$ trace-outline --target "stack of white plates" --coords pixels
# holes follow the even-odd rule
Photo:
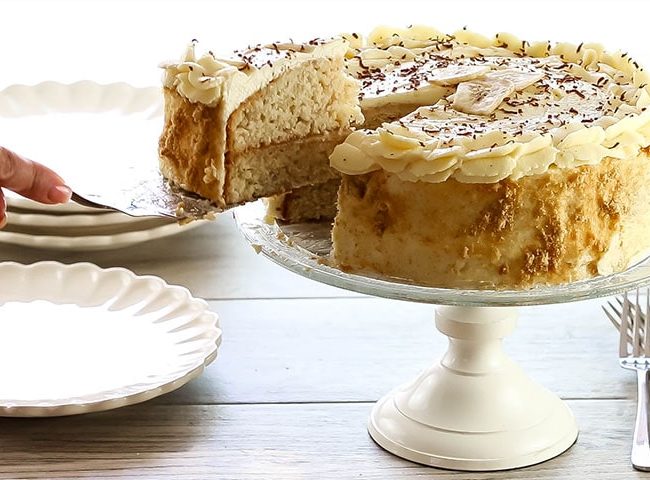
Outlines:
[[[47,165],[73,186],[83,185],[87,192],[106,184],[115,186],[117,192],[129,186],[121,184],[126,174],[136,179],[143,179],[157,163],[158,138],[162,129],[162,101],[159,87],[138,88],[124,83],[100,84],[90,81],[81,81],[70,84],[46,82],[35,85],[14,85],[0,91],[0,119],[1,145]],[[49,206],[30,201],[5,191],[9,210],[8,223],[0,232],[0,244],[13,244],[37,248],[65,250],[98,250],[122,247],[183,232],[205,222],[194,222],[181,226],[171,219],[155,218],[135,218],[119,213],[87,208],[71,203],[65,205]]]
[[[99,250],[119,248],[150,240],[164,237],[186,231],[203,223],[198,221],[181,226],[175,220],[153,217],[132,217],[119,212],[85,207],[72,202],[61,205],[44,205],[18,196],[9,192],[5,192],[7,199],[7,208],[8,223],[0,232],[0,243],[18,245],[36,248],[62,250]]]

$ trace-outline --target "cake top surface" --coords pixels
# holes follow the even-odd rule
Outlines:
[[[164,69],[163,83],[165,87],[176,90],[181,95],[193,102],[213,106],[223,101],[226,114],[230,112],[246,98],[276,78],[286,70],[314,59],[343,57],[348,47],[347,42],[340,38],[326,39],[314,39],[303,43],[287,42],[275,42],[268,44],[261,44],[234,51],[232,55],[221,59],[211,51],[198,53],[198,40],[192,41],[179,61],[165,63],[160,66]]]
[[[331,158],[332,166],[347,174],[360,174],[383,168],[405,180],[439,182],[452,177],[462,182],[487,183],[545,172],[552,164],[564,168],[596,163],[606,156],[624,158],[650,144],[650,76],[624,52],[608,53],[599,45],[521,41],[512,35],[500,33],[492,40],[464,29],[449,36],[427,27],[412,27],[405,29],[378,28],[365,41],[357,34],[345,35],[353,48],[348,53],[348,68],[362,83],[361,100],[372,103],[391,102],[429,103],[399,121],[384,125],[376,130],[357,130],[344,143],[336,148]]]

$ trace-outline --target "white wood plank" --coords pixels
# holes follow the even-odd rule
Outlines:
[[[644,474],[634,471],[628,462],[635,403],[625,400],[569,401],[582,429],[577,443],[565,454],[548,462],[521,470],[483,474],[452,472],[416,465],[388,454],[375,445],[366,433],[366,421],[371,405],[359,404],[235,406],[165,406],[145,404],[104,413],[65,418],[36,420],[0,419],[0,479],[53,478],[79,479],[84,478],[199,479],[247,480],[338,479],[398,479],[447,478],[457,480],[508,479],[624,479],[647,478]]]
[[[397,385],[410,379],[441,356],[446,348],[446,338],[434,328],[432,306],[378,299],[361,298],[357,299],[317,300],[224,301],[211,303],[213,310],[221,315],[224,339],[220,355],[201,377],[177,392],[159,399],[158,403],[222,403],[374,401]],[[530,376],[564,398],[634,398],[635,376],[618,366],[616,354],[617,333],[600,310],[601,300],[582,303],[528,308],[522,309],[518,329],[506,340],[505,349]]]
[[[115,250],[95,252],[66,252],[30,249],[22,247],[0,244],[0,261],[17,261],[23,263],[31,263],[44,260],[55,260],[67,263],[88,261],[104,267],[119,266],[128,268],[139,274],[158,275],[170,283],[186,286],[197,296],[210,299],[238,298],[318,297],[359,296],[354,293],[315,282],[288,271],[256,253],[236,228],[232,214],[224,213],[211,223],[174,236]]]

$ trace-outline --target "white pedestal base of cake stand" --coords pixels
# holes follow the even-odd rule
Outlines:
[[[369,421],[369,433],[379,445],[393,454],[418,463],[450,469],[474,471],[502,470],[536,464],[554,457],[565,451],[576,441],[578,430],[573,416],[567,405],[556,396],[527,377],[519,367],[504,354],[500,340],[515,328],[517,311],[511,307],[453,307],[436,307],[436,327],[449,338],[449,349],[439,363],[423,372],[416,380],[389,393],[374,406]]]
[[[436,321],[438,329],[449,338],[449,349],[440,362],[424,372],[415,380],[388,394],[375,405],[369,421],[369,433],[380,446],[396,455],[415,462],[443,468],[472,471],[503,470],[532,465],[552,458],[569,448],[576,441],[578,430],[570,410],[560,399],[528,378],[501,350],[501,339],[513,330],[516,320],[515,306],[553,304],[604,297],[627,291],[650,283],[650,257],[620,273],[562,285],[541,286],[525,290],[454,289],[416,285],[396,279],[380,278],[341,271],[328,261],[331,251],[331,226],[328,222],[285,225],[267,221],[266,208],[260,201],[236,208],[235,216],[240,229],[249,242],[273,261],[294,272],[316,281],[368,295],[439,305],[455,305],[437,308]]]

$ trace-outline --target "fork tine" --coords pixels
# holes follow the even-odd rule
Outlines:
[[[609,302],[612,309],[620,319],[621,315],[622,317],[622,311],[618,311],[620,310],[614,305]],[[624,301],[622,296],[617,296],[615,298],[620,307],[624,307]],[[631,325],[628,325],[628,330],[631,335],[632,332]]]
[[[613,310],[619,318],[622,316],[622,312],[618,310],[618,309],[615,305],[610,302],[608,302]],[[624,303],[620,295],[615,298],[620,307],[623,307],[623,303]]]
[[[650,356],[650,328],[648,328],[648,315],[650,312],[650,289],[646,289],[645,306],[645,313],[643,325],[643,352],[646,356]]]
[[[606,302],[610,308],[614,313],[613,315],[605,306],[600,306],[616,330],[620,332],[621,326],[621,313],[611,301]],[[630,345],[632,341],[631,330],[628,328],[626,339]],[[617,297],[617,301],[622,304],[622,300]]]
[[[635,358],[636,357],[640,356],[640,332],[641,324],[640,315],[639,294],[639,290],[637,287],[636,292],[636,299],[634,310],[632,327],[633,329],[632,354]],[[632,312],[629,313],[632,314]]]
[[[621,324],[620,321],[620,315],[616,310],[611,301],[606,302],[612,310],[617,314],[613,315],[603,304],[601,307],[605,314],[610,321],[617,330],[620,331]]]
[[[629,317],[628,319],[629,311],[629,301],[627,293],[625,293],[623,299],[621,318],[621,325],[619,331],[619,357],[626,357],[628,354],[628,337],[627,333],[629,326]]]
[[[622,296],[618,296],[616,298],[615,296],[617,303],[620,305],[618,306],[622,306],[624,302],[621,297]],[[644,322],[645,322],[647,310],[646,311],[646,312],[641,311],[641,316]],[[650,295],[650,288],[646,290],[646,295]],[[615,310],[618,316],[619,313],[615,308]]]

